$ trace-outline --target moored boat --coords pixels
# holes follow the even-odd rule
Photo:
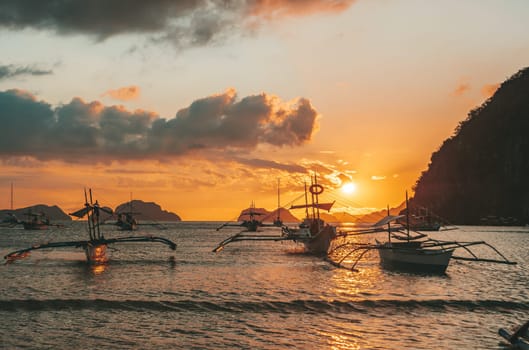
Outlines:
[[[27,221],[23,221],[23,226],[25,230],[46,230],[48,229],[50,225],[50,221],[48,217],[43,213],[33,213],[30,211],[26,213],[28,219]]]
[[[29,253],[35,250],[69,247],[83,248],[88,264],[102,264],[107,262],[108,258],[106,254],[108,245],[118,243],[158,242],[167,245],[171,250],[176,250],[176,244],[170,240],[162,237],[150,236],[131,236],[112,238],[105,238],[100,229],[100,221],[101,211],[112,215],[112,210],[100,206],[97,201],[93,202],[91,189],[88,197],[85,189],[85,207],[69,214],[79,218],[87,217],[87,221],[89,240],[58,242],[51,242],[44,244],[37,244],[30,247],[12,252],[3,257],[9,262],[27,257]]]

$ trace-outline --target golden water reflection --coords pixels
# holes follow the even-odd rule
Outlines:
[[[102,263],[100,264],[94,264],[90,265],[91,271],[94,275],[100,275],[100,274],[104,273],[107,268],[107,264],[106,263]]]

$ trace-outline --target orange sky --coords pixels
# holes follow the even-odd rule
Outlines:
[[[302,8],[297,1],[246,1],[230,8],[214,1],[206,8],[190,0],[171,4],[159,1],[132,4],[123,17],[95,9],[72,9],[70,21],[55,16],[46,6],[26,8],[24,2],[11,9],[13,16],[0,20],[0,47],[4,48],[0,66],[0,208],[10,208],[10,183],[14,183],[14,207],[53,203],[70,212],[83,204],[83,187],[91,187],[100,203],[114,207],[133,198],[156,202],[186,220],[231,220],[254,200],[256,205],[271,210],[276,206],[277,178],[281,181],[281,202],[285,204],[302,194],[303,182],[315,171],[333,199],[337,199],[336,207],[358,212],[398,205],[428,165],[430,156],[466,117],[468,112],[488,99],[500,83],[529,63],[529,26],[524,16],[529,9],[526,1],[365,1],[307,1]],[[356,192],[345,194],[339,188],[348,181],[356,183]],[[144,15],[149,11],[161,14],[156,22]]]

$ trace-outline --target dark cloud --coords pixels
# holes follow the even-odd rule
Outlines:
[[[27,66],[5,65],[0,65],[0,80],[14,77],[27,75],[34,76],[48,75],[54,73],[50,70],[45,70],[41,69],[31,66]]]
[[[274,161],[262,159],[245,159],[239,158],[235,160],[242,164],[251,166],[252,167],[271,169],[275,169],[289,172],[290,173],[307,173],[307,169],[302,166],[295,164],[287,164],[279,163]]]
[[[317,112],[305,98],[287,106],[276,97],[265,94],[244,97],[238,101],[234,89],[197,100],[188,107],[178,111],[173,119],[160,118],[156,113],[142,110],[130,111],[121,106],[105,106],[99,102],[87,102],[75,97],[70,103],[56,107],[37,99],[32,95],[22,90],[10,90],[0,93],[0,156],[28,156],[43,160],[52,159],[71,161],[122,159],[159,159],[200,151],[204,154],[220,150],[236,150],[249,151],[254,149],[260,144],[269,144],[275,146],[297,146],[308,142],[316,128]]]
[[[101,40],[117,35],[138,33],[150,35],[157,40],[170,40],[180,46],[200,45],[217,40],[234,31],[248,32],[249,29],[258,27],[262,22],[290,16],[301,16],[321,12],[340,12],[350,7],[354,0],[185,0],[111,0],[73,0],[53,1],[31,0],[1,0],[0,5],[0,27],[15,30],[30,28],[38,30],[49,30],[59,34],[80,34],[89,35]]]

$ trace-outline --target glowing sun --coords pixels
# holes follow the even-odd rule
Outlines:
[[[351,182],[346,182],[348,183],[344,183],[341,187],[341,191],[345,194],[351,194],[355,192],[357,188],[356,184]]]

